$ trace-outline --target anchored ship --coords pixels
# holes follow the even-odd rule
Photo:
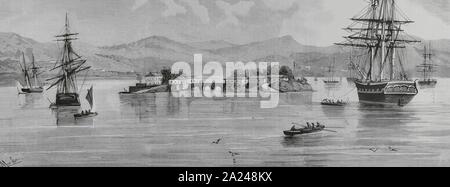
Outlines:
[[[38,76],[40,75],[39,68],[40,70],[40,68],[36,66],[34,56],[32,53],[31,66],[30,68],[28,67],[25,59],[25,55],[22,51],[22,58],[21,62],[19,62],[20,67],[22,71],[23,79],[25,84],[23,84],[19,82],[20,86],[21,87],[19,92],[24,93],[42,93],[44,89],[42,84]]]
[[[368,104],[376,104],[406,106],[418,93],[417,84],[409,79],[404,69],[404,51],[407,44],[415,43],[420,41],[415,40],[404,32],[403,25],[414,23],[406,17],[398,7],[395,0],[371,0],[369,5],[363,10],[361,14],[351,19],[354,22],[344,30],[352,34],[345,37],[346,41],[341,43],[337,43],[337,45],[348,46],[361,51],[366,54],[360,57],[362,64],[356,68],[362,78],[363,79],[355,81],[360,102]]]
[[[63,44],[60,56],[61,58],[56,62],[54,68],[50,71],[59,70],[58,74],[54,77],[47,80],[48,81],[54,81],[48,89],[50,89],[56,86],[57,87],[56,98],[54,105],[59,106],[81,106],[79,99],[78,89],[77,82],[77,74],[83,71],[90,69],[91,68],[85,65],[87,61],[81,56],[77,54],[74,50],[72,46],[72,41],[77,39],[76,37],[78,33],[70,33],[69,20],[66,13],[66,16],[65,30],[63,34],[56,36],[58,42],[62,42]]]
[[[416,66],[421,70],[417,71],[423,75],[423,79],[421,80],[419,80],[419,85],[422,86],[434,86],[437,84],[437,80],[432,78],[434,73],[436,72],[437,65],[433,64],[432,58],[433,54],[432,55],[431,45],[428,46],[428,48],[425,44],[424,51],[424,55],[423,53],[424,61],[422,65]]]
[[[325,84],[338,84],[341,82],[338,80],[336,80],[335,75],[335,65],[336,61],[334,57],[333,60],[333,61],[328,68],[328,71],[329,77],[325,80],[324,81]]]

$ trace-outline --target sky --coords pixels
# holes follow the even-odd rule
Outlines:
[[[0,0],[0,32],[13,32],[43,42],[50,42],[54,40],[53,36],[59,34],[63,29],[65,13],[68,12],[73,31],[80,33],[80,41],[98,46],[113,45],[126,43],[155,35],[165,36],[172,39],[183,42],[193,42],[213,40],[223,40],[238,44],[242,44],[291,34],[299,43],[321,46],[328,46],[341,41],[345,32],[341,29],[352,23],[348,20],[362,10],[367,4],[369,0]],[[398,5],[408,17],[417,22],[405,28],[409,34],[426,39],[450,39],[450,0],[397,0]]]

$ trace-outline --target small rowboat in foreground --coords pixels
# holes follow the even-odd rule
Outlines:
[[[294,129],[294,128],[290,130],[284,131],[284,134],[287,136],[293,136],[298,135],[309,134],[324,131],[326,127],[322,125],[317,125],[319,126],[311,127],[305,127],[301,129]]]

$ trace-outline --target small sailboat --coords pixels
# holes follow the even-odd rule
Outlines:
[[[93,92],[93,86],[90,86],[92,87],[88,89],[88,92],[86,96],[86,100],[87,100],[90,106],[90,109],[86,111],[82,111],[80,114],[76,114],[73,116],[77,119],[87,118],[94,117],[98,115],[98,113],[93,111],[93,107],[94,105],[93,101],[94,97]]]
[[[24,84],[22,84],[19,80],[18,85],[19,94],[36,93],[41,93],[45,90],[44,89],[38,76],[40,75],[39,70],[40,68],[36,66],[34,56],[32,53],[32,60],[30,69],[27,65],[25,58],[25,55],[22,51],[22,58],[21,62],[19,62],[20,67],[22,71],[23,80]]]

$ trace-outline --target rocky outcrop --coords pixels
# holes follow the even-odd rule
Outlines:
[[[296,80],[292,70],[287,66],[281,66],[279,74],[280,74],[282,79],[281,78],[279,86],[279,90],[281,93],[292,92],[298,92],[313,91],[312,87],[305,78],[299,79]]]
[[[286,81],[282,80],[284,81],[280,81],[280,86],[279,90],[281,93],[292,92],[300,92],[313,91],[312,86],[306,82],[302,81],[294,80]]]

